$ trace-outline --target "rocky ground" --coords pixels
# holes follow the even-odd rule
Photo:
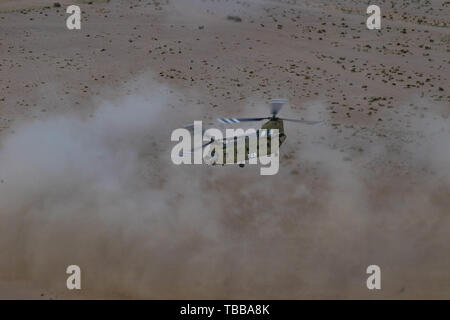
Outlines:
[[[82,30],[68,30],[65,25],[67,1],[0,1],[0,229],[0,297],[55,298],[99,297],[142,298],[444,298],[450,297],[449,215],[450,167],[449,131],[450,3],[446,1],[381,1],[382,30],[367,30],[365,1],[196,1],[79,1],[82,12]],[[315,128],[286,124],[288,139],[281,152],[280,173],[272,177],[260,177],[256,168],[175,167],[170,160],[170,131],[195,120],[203,120],[205,125],[216,126],[215,117],[267,115],[267,100],[276,97],[289,98],[283,116],[324,120]],[[76,263],[85,269],[86,279],[81,293],[65,290],[65,265]],[[374,293],[365,288],[366,266],[377,263],[383,271],[383,290]]]

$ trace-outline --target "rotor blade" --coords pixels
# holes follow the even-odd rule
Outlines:
[[[226,124],[230,124],[243,122],[260,121],[265,119],[269,119],[269,117],[264,117],[262,118],[218,118],[217,120],[221,123]]]
[[[183,127],[188,130],[192,133],[194,133],[194,124],[190,124]],[[205,129],[202,128],[202,134],[204,134],[205,130]]]
[[[198,150],[202,149],[210,144],[214,142],[214,140],[212,140],[202,145],[201,147],[193,148],[189,151],[185,152],[184,154],[189,155],[187,154],[192,154]],[[180,156],[183,156],[183,153],[180,150]]]
[[[228,143],[230,141],[235,140],[239,140],[244,139],[248,137],[257,136],[257,131],[255,130],[256,131],[246,135],[235,136],[226,138],[224,138],[218,141],[222,141]]]
[[[192,124],[184,126],[184,128],[188,130],[193,134],[194,132],[194,124]],[[214,139],[211,136],[205,133],[206,131],[203,127],[202,130],[201,134],[206,137],[209,138]]]
[[[270,111],[272,115],[276,115],[280,111],[282,107],[287,101],[287,99],[272,99],[270,102]]]
[[[323,122],[321,121],[314,121],[304,120],[292,119],[282,118],[278,118],[281,120],[293,122],[307,124],[312,125],[317,124]]]

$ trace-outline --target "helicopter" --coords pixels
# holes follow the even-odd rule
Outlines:
[[[287,138],[284,129],[284,121],[312,125],[320,123],[322,121],[315,121],[285,118],[281,118],[277,116],[283,106],[287,101],[287,99],[272,99],[269,103],[271,115],[266,117],[252,118],[218,118],[217,121],[225,125],[248,122],[257,122],[267,120],[259,129],[245,135],[219,139],[206,135],[207,131],[201,131],[210,140],[198,148],[192,149],[190,154],[200,149],[206,149],[203,159],[207,165],[214,165],[237,164],[241,167],[245,167],[245,161],[270,155],[278,151],[278,148],[284,143]],[[226,155],[230,144],[234,144],[232,149],[233,154]],[[251,139],[255,139],[259,142],[252,149]],[[276,138],[278,141],[278,146],[272,148],[272,143]],[[241,153],[238,152],[239,143],[245,152]],[[194,129],[192,125],[184,127],[190,130]],[[268,148],[259,148],[265,144]]]

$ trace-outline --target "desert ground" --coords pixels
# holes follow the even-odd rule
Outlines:
[[[450,16],[450,2],[442,0],[420,1],[378,1],[382,15],[380,31],[366,28],[368,1],[230,0],[30,1],[0,0],[0,299],[78,299],[82,298],[159,299],[199,298],[208,299],[392,299],[450,299]],[[280,150],[280,170],[275,176],[260,176],[258,165],[236,166],[174,165],[171,160],[171,131],[200,119],[206,127],[226,128],[215,121],[217,117],[267,116],[270,98],[286,98],[290,102],[280,111],[281,116],[323,121],[315,126],[285,123],[287,140]],[[65,9],[72,3],[81,6],[81,30],[67,30]],[[82,290],[66,289],[67,265],[78,264],[82,271]],[[373,264],[381,266],[381,290],[366,289],[366,267]]]

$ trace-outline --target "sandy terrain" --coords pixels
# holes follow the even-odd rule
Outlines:
[[[366,1],[266,1],[262,0],[220,1],[82,1],[82,29],[69,31],[65,25],[67,0],[58,7],[51,1],[0,1],[0,298],[288,298],[293,299],[314,298],[450,298],[450,132],[449,128],[450,6],[449,1],[379,1],[383,16],[381,31],[366,29]],[[324,120],[315,128],[286,123],[287,142],[281,149],[280,172],[274,176],[260,176],[257,166],[237,167],[174,166],[170,160],[170,131],[198,119],[224,129],[213,120],[221,116],[267,116],[267,100],[278,97],[288,98],[290,103],[281,112],[282,116]],[[65,268],[72,263],[82,267],[82,291],[67,291]],[[369,291],[366,287],[366,266],[376,264],[382,268],[382,291]]]

